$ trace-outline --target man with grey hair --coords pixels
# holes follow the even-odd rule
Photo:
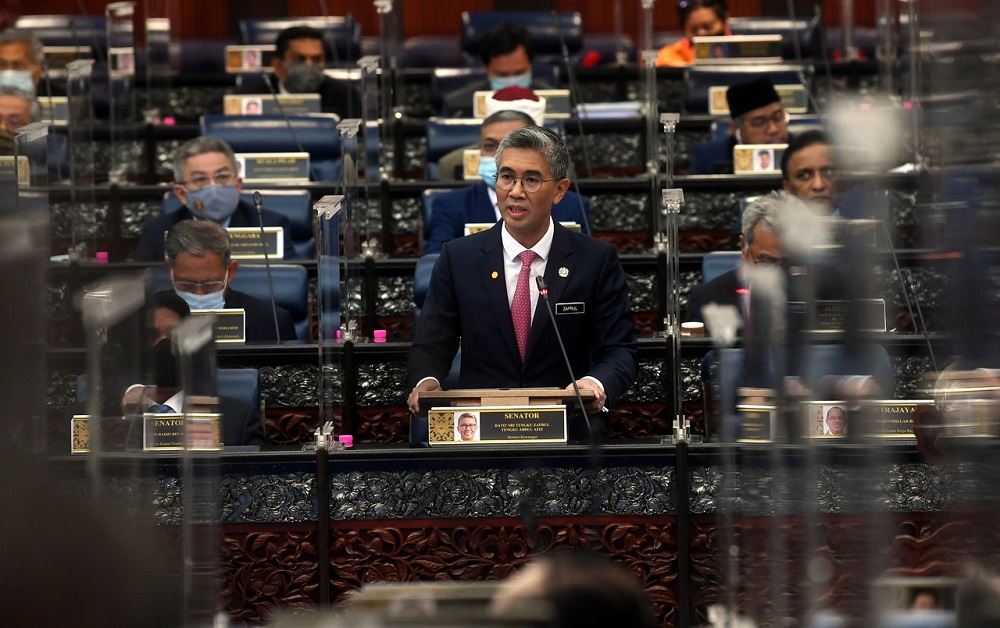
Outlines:
[[[259,215],[252,204],[241,199],[242,180],[238,162],[230,146],[222,140],[208,136],[200,136],[181,145],[174,154],[174,167],[175,183],[173,191],[185,206],[176,211],[169,212],[149,221],[144,225],[135,257],[136,261],[159,261],[164,258],[163,241],[165,233],[182,220],[207,220],[225,227],[259,227],[262,221],[264,227],[283,227],[286,257],[293,251],[289,219],[282,214],[265,209]]]
[[[9,28],[0,33],[0,86],[10,86],[30,93],[33,97],[37,92],[37,86],[43,75],[44,57],[42,42],[30,31],[13,28]]]
[[[612,245],[566,229],[551,218],[552,208],[568,191],[571,162],[565,145],[553,131],[530,125],[507,133],[496,151],[498,203],[502,219],[488,230],[446,242],[435,266],[408,360],[409,409],[419,414],[418,393],[440,389],[461,344],[462,356],[459,383],[460,388],[502,388],[545,387],[574,388],[545,305],[541,303],[537,278],[543,276],[578,387],[594,391],[595,398],[586,410],[594,412],[611,405],[634,383],[637,370],[637,345],[624,271]],[[582,422],[572,422],[569,428],[570,439],[587,437]],[[415,441],[426,436],[414,430]]]
[[[237,273],[238,263],[232,259],[228,232],[214,222],[187,220],[176,223],[167,234],[164,259],[169,271],[174,290],[188,305],[192,311],[214,309],[244,309],[246,342],[269,342],[295,340],[296,336],[293,320],[287,310],[277,307],[277,320],[280,338],[275,339],[275,318],[270,304],[228,287]]]
[[[684,319],[690,321],[702,321],[702,307],[710,303],[734,306],[743,315],[749,300],[749,266],[761,264],[777,265],[782,262],[783,248],[776,232],[778,215],[784,205],[795,197],[782,190],[755,199],[744,211],[739,242],[742,263],[736,268],[694,288],[689,299]]]
[[[4,85],[0,87],[0,155],[14,155],[14,139],[18,128],[29,124],[38,118],[40,114],[37,103],[30,93],[15,87]]]

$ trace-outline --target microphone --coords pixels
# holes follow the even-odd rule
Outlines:
[[[262,198],[259,191],[255,191],[253,195],[253,200],[257,213],[260,232],[260,237],[264,252],[264,257],[271,305],[276,335],[276,344],[281,343],[281,338],[277,312],[275,296],[268,250],[264,229],[262,214]]]
[[[302,153],[307,153],[296,133],[289,117],[284,111],[277,93],[270,80],[270,76],[265,72],[261,71],[260,74],[275,104],[279,114],[289,132],[298,151]],[[310,162],[310,175],[313,180],[319,179]]]
[[[933,370],[938,373],[938,368],[931,341],[922,312],[919,298],[916,292],[912,273],[909,267],[905,270],[901,268],[892,236],[884,219],[879,218],[878,222],[882,229],[897,273],[905,302],[911,320],[916,326],[918,318],[914,316],[913,304],[916,305],[921,332],[927,347]]]
[[[560,348],[576,395],[579,406],[584,417],[592,445],[596,446],[596,440],[594,437],[594,431],[589,414],[587,412],[570,361],[550,304],[547,285],[543,276],[539,275],[535,279],[539,290],[539,294],[544,300],[546,305],[545,309],[548,313]]]

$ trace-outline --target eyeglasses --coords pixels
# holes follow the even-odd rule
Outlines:
[[[779,258],[766,253],[759,255],[755,255],[753,251],[752,246],[748,246],[748,251],[754,264],[769,265],[779,265],[783,261]]]
[[[196,293],[207,294],[218,292],[226,288],[228,281],[228,270],[227,270],[223,281],[205,281],[201,282],[187,281],[175,281],[173,278],[173,273],[171,270],[171,280],[174,287],[178,290],[183,292]]]
[[[747,123],[751,128],[759,130],[765,129],[767,126],[772,125],[779,127],[787,124],[790,119],[789,114],[784,110],[780,110],[769,116],[760,116],[749,119]]]
[[[458,427],[459,430],[475,429],[476,428],[476,424],[460,424]]]
[[[11,70],[18,71],[25,71],[33,68],[34,64],[27,60],[16,59],[11,61],[5,60],[0,60],[0,71],[7,71]]]
[[[493,176],[496,180],[498,189],[505,190],[512,190],[519,180],[524,192],[533,193],[540,190],[544,182],[556,181],[559,179],[544,179],[537,175],[526,175],[522,177],[515,177],[512,173],[506,172],[502,172]]]
[[[217,185],[227,186],[232,185],[237,178],[236,174],[230,171],[223,171],[211,176],[201,174],[195,175],[187,181],[180,181],[181,184],[195,189],[199,189],[209,185],[214,181]]]

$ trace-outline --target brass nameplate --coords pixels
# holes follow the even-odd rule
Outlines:
[[[692,38],[696,65],[745,63],[782,62],[782,37],[779,33],[770,35],[739,35],[717,36],[701,36]]]
[[[263,241],[260,227],[230,227],[226,229],[229,234],[233,259],[265,259],[265,249],[268,257],[280,259],[284,257],[284,229],[280,227],[263,227]]]
[[[226,73],[250,73],[273,72],[272,59],[275,49],[275,45],[230,45],[225,47]]]
[[[478,149],[467,149],[463,151],[463,178],[467,180],[478,180],[480,177],[479,173],[480,157],[480,153]]]
[[[143,449],[149,451],[173,451],[186,449],[195,450],[218,450],[222,448],[221,429],[221,415],[217,413],[160,414],[146,413],[143,417]]]
[[[225,309],[199,310],[192,310],[192,316],[215,315],[214,334],[216,343],[244,343],[246,338],[246,330],[245,311],[240,308],[229,308]]]
[[[69,117],[68,97],[39,97],[38,100],[42,115],[42,119],[57,125],[64,125],[68,123]]]
[[[771,175],[780,174],[780,166],[783,154],[788,144],[739,144],[734,147],[733,154],[734,174],[741,175],[751,174],[756,175]]]
[[[856,329],[860,331],[870,331],[885,332],[887,328],[885,300],[881,299],[862,299],[853,301],[839,300],[821,300],[816,302],[816,319],[817,331],[844,331],[848,314],[853,313],[856,317]]]
[[[63,78],[68,74],[67,67],[71,62],[82,59],[93,59],[93,52],[91,46],[85,45],[81,46],[43,46],[43,53],[48,69],[48,74],[49,78]]]
[[[90,437],[89,430],[89,415],[73,415],[71,422],[71,453],[76,454],[89,452]]]
[[[541,89],[532,91],[540,98],[545,98],[545,118],[555,118],[560,119],[569,117],[571,110],[570,90],[566,89]],[[486,116],[486,99],[495,92],[491,90],[475,91],[473,102],[473,117],[482,119]]]
[[[807,89],[799,83],[794,85],[774,85],[775,89],[786,112],[793,114],[804,114],[808,112],[809,105]],[[728,102],[726,97],[729,86],[723,85],[719,86],[710,86],[709,91],[709,111],[710,115],[726,116],[730,114]]]
[[[29,161],[27,156],[22,155],[17,157],[16,163],[14,156],[0,156],[0,184],[7,183],[12,183],[16,181],[17,185],[22,187],[30,185],[30,170]]]
[[[224,114],[229,115],[287,115],[304,115],[321,113],[321,98],[319,94],[262,94],[228,95],[224,96]]]
[[[308,183],[310,176],[310,165],[309,154],[305,152],[292,152],[290,153],[237,153],[236,158],[245,183],[279,180],[291,183]]]
[[[567,441],[566,408],[562,405],[527,405],[506,407],[498,406],[433,407],[428,415],[430,445],[452,445],[529,443],[554,443]]]

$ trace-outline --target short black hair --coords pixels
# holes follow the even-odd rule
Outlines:
[[[498,24],[485,33],[480,43],[479,54],[482,64],[487,65],[496,57],[512,53],[521,45],[525,48],[529,61],[533,60],[533,48],[530,32],[523,26],[513,22],[506,21]]]
[[[291,41],[302,39],[317,40],[324,44],[324,57],[325,55],[325,42],[322,32],[315,28],[307,26],[292,26],[280,32],[275,41],[275,56],[279,59],[283,59]]]
[[[830,145],[828,136],[823,131],[814,129],[795,136],[792,138],[784,152],[781,162],[781,170],[783,180],[789,180],[788,165],[792,156],[796,153],[810,146],[817,144]]]
[[[154,307],[167,309],[172,311],[182,318],[184,318],[190,315],[190,308],[184,300],[172,290],[165,290],[159,292],[154,295]]]
[[[725,0],[681,0],[677,6],[677,11],[681,28],[685,28],[684,27],[688,18],[693,11],[698,8],[706,8],[712,10],[720,21],[725,21],[727,18],[727,6]]]

